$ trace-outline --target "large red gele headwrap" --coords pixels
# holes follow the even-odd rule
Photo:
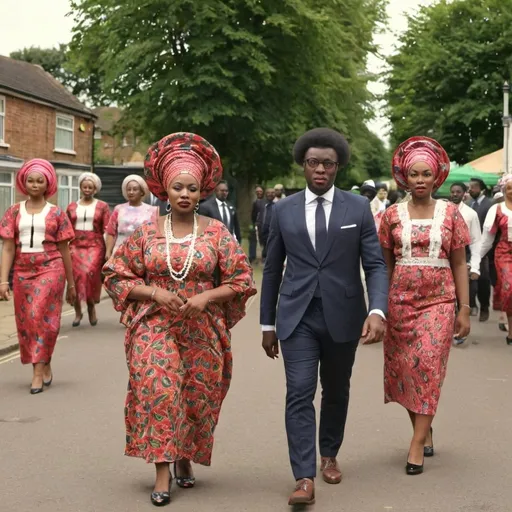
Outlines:
[[[214,147],[201,137],[191,133],[181,132],[168,135],[150,147],[145,159],[144,174],[149,188],[154,195],[162,200],[167,200],[168,196],[167,191],[169,184],[180,174],[187,173],[194,177],[198,182],[201,192],[201,197],[206,197],[211,194],[222,177],[223,170],[220,158]]]
[[[28,193],[26,186],[27,179],[30,174],[35,172],[40,174],[47,180],[47,188],[45,193],[45,197],[52,197],[57,191],[57,178],[55,170],[51,163],[46,160],[37,158],[26,162],[18,172],[16,178],[16,186],[21,193],[26,196]]]
[[[427,137],[416,136],[408,139],[398,146],[393,156],[392,163],[392,174],[398,186],[403,189],[408,189],[408,183],[407,178],[410,170],[413,165],[419,162],[423,162],[430,167],[435,177],[434,188],[438,189],[448,177],[450,168],[450,160],[444,148],[435,140]]]

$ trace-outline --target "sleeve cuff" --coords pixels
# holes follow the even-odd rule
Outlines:
[[[261,325],[261,330],[262,332],[275,331],[275,326],[271,325]]]
[[[384,313],[381,310],[377,309],[373,309],[368,313],[368,317],[369,316],[373,314],[376,314],[382,317],[383,320],[386,321],[386,317]]]

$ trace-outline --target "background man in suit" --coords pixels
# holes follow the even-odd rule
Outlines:
[[[273,188],[268,188],[265,193],[265,200],[266,200],[263,211],[261,215],[258,220],[259,241],[262,248],[262,260],[266,259],[266,247],[270,230],[270,225],[272,214],[272,210],[274,203],[275,193]]]
[[[200,204],[199,211],[200,214],[216,219],[224,223],[230,232],[240,244],[242,239],[239,222],[236,210],[234,206],[227,202],[229,191],[228,185],[226,181],[220,181],[215,190],[214,196]]]
[[[249,238],[249,260],[252,264],[256,259],[257,255],[258,235],[258,219],[261,218],[263,212],[265,207],[264,189],[259,185],[255,187],[255,192],[256,198],[253,202],[251,214],[251,226]]]
[[[480,270],[480,276],[478,280],[478,287],[470,289],[470,297],[471,315],[475,317],[478,313],[478,309],[476,301],[477,296],[480,304],[480,322],[486,322],[489,318],[489,312],[491,288],[490,277],[489,260],[488,256],[481,259]],[[483,180],[476,178],[470,180],[470,184],[469,191],[471,198],[469,206],[475,210],[479,218],[481,230],[482,230],[485,219],[489,210],[492,205],[492,201],[485,195],[487,188]]]
[[[384,315],[387,310],[388,279],[387,272],[368,199],[337,189],[334,184],[338,168],[347,165],[350,154],[348,144],[342,135],[330,129],[320,128],[307,132],[296,142],[293,152],[295,161],[303,167],[307,185],[306,190],[283,199],[272,206],[272,217],[262,284],[260,320],[263,332],[263,347],[268,357],[274,359],[279,353],[279,338],[284,361],[287,385],[286,408],[286,426],[291,464],[297,487],[289,499],[289,505],[314,503],[314,479],[316,475],[316,427],[313,401],[317,385],[319,366],[322,389],[319,435],[322,477],[328,483],[340,483],[342,476],[336,458],[343,439],[349,399],[350,380],[357,347],[361,336],[365,344],[381,341],[384,331]],[[360,274],[361,260],[365,273],[371,311],[368,316]],[[287,258],[286,273],[282,276],[285,258]]]

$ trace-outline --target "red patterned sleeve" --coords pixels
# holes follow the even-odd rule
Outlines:
[[[220,272],[220,285],[227,285],[235,291],[237,295],[230,301],[222,304],[226,317],[226,322],[229,330],[245,316],[245,305],[249,298],[257,293],[255,288],[252,269],[245,253],[223,224],[219,223],[219,242],[217,252],[218,264]]]
[[[451,221],[452,221],[451,232],[451,242],[450,247],[451,251],[458,249],[463,248],[470,244],[471,240],[468,227],[458,208],[453,206],[452,210]]]
[[[394,245],[393,237],[391,228],[392,222],[391,218],[395,209],[394,207],[389,207],[384,213],[380,221],[379,236],[380,243],[383,248],[388,249],[393,249]]]
[[[72,226],[68,216],[64,211],[59,208],[57,208],[55,212],[55,218],[57,230],[55,236],[55,242],[71,241],[74,237],[74,230]]]
[[[0,238],[5,239],[15,239],[16,223],[16,219],[19,209],[19,205],[14,205],[7,209],[4,215],[0,221]]]
[[[116,310],[125,312],[133,302],[127,297],[135,286],[140,286],[145,285],[145,273],[144,250],[145,233],[144,226],[140,226],[116,251],[103,268],[104,286],[107,292],[112,299]]]
[[[120,207],[116,206],[111,216],[107,225],[106,230],[107,235],[114,236],[112,237],[117,237],[118,229],[118,222],[119,208]]]
[[[77,216],[76,214],[77,204],[78,203],[74,202],[68,205],[66,212],[69,219],[73,228],[76,224]]]
[[[107,203],[103,202],[102,207],[103,207],[102,216],[102,228],[105,233],[109,225],[110,219],[110,211],[109,207]]]

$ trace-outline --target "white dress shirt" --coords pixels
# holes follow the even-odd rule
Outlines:
[[[216,200],[222,220],[224,217],[224,211],[226,215],[226,217],[227,225],[226,225],[228,228],[231,222],[231,216],[229,206],[227,202],[223,202],[216,198]],[[223,208],[222,204],[225,204],[225,209]]]
[[[481,245],[482,240],[480,223],[477,212],[472,208],[462,202],[459,205],[459,210],[469,230],[471,239],[469,247],[470,251],[470,272],[480,275]]]
[[[512,211],[506,206],[505,202],[504,202],[491,206],[488,212],[483,226],[483,230],[481,246],[481,258],[485,257],[493,245],[497,232],[492,233],[496,217],[498,207],[499,207],[503,215],[507,216],[508,223],[507,238],[507,242],[512,242]]]
[[[329,221],[332,209],[333,202],[334,198],[335,188],[334,186],[321,196],[318,196],[312,192],[309,188],[306,188],[305,193],[305,205],[306,223],[307,229],[312,245],[316,249],[315,241],[316,225],[316,209],[318,204],[317,199],[319,197],[325,198],[322,205],[324,209],[326,221],[326,231],[328,231]],[[276,326],[265,325],[261,326],[262,331],[274,331]],[[380,310],[371,310],[368,315],[377,314],[385,319],[384,313]]]

